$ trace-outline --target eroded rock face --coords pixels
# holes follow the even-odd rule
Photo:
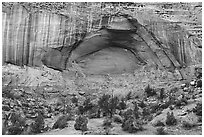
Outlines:
[[[101,29],[95,32],[88,33],[82,41],[77,45],[75,45],[75,48],[62,47],[61,50],[57,49],[53,49],[45,54],[42,61],[46,66],[56,69],[61,70],[69,69],[71,63],[75,62],[80,70],[86,73],[91,74],[118,73],[126,72],[130,72],[146,64],[151,65],[157,66],[160,68],[164,68],[173,71],[176,69],[180,69],[187,66],[201,63],[201,57],[202,51],[200,47],[201,43],[196,37],[192,36],[182,28],[176,24],[157,18],[159,17],[144,18],[144,14],[143,17],[137,15],[137,19],[127,15],[113,16],[113,22]]]

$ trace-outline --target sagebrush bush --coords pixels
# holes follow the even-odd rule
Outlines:
[[[109,102],[109,104],[108,108],[111,118],[113,115],[114,113],[115,115],[116,108],[118,104],[119,100],[117,97],[112,97]]]
[[[102,111],[106,111],[107,105],[108,107],[109,99],[112,97],[108,94],[102,94],[104,95],[100,97],[98,102],[98,106],[99,106],[101,110],[102,108]]]
[[[156,132],[157,130],[156,134],[159,135],[167,135],[168,134],[164,129],[164,127],[161,127],[157,128]]]
[[[39,111],[38,114],[37,119],[36,117],[35,121],[31,126],[31,132],[35,134],[40,133],[44,130],[44,123],[45,125],[43,114],[42,116],[42,112]]]
[[[127,93],[129,94],[126,95],[126,100],[130,100],[132,97],[132,92],[131,91]]]
[[[154,103],[156,104],[153,104],[149,106],[150,108],[150,113],[156,113],[160,108],[160,104],[158,103]]]
[[[202,103],[197,103],[195,107],[194,109],[193,107],[193,111],[196,115],[201,116],[202,116]]]
[[[196,86],[197,84],[197,88],[198,87],[202,88],[202,79],[199,79],[197,82]]]
[[[117,107],[117,109],[122,110],[126,109],[126,105],[127,106],[125,102],[125,99],[123,98],[122,97]]]
[[[151,113],[149,108],[148,107],[144,107],[146,108],[143,108],[143,113],[142,111],[143,117],[149,116]]]
[[[186,121],[183,121],[182,123],[182,127],[187,130],[189,130],[193,128],[194,126],[195,128],[195,124],[190,123]]]
[[[111,127],[112,123],[112,119],[110,118],[105,118],[103,122],[103,126],[106,127]]]
[[[86,131],[89,129],[87,127],[88,121],[87,117],[83,115],[79,115],[76,119],[75,121],[74,128],[77,130]]]
[[[128,119],[123,122],[122,127],[123,131],[126,131],[130,133],[136,133],[136,132],[144,130],[144,129],[141,124],[136,121],[135,121],[133,117],[129,117]]]
[[[60,116],[54,124],[52,128],[53,129],[58,129],[56,128],[62,129],[66,127],[67,125],[67,121],[71,120],[72,119],[71,115],[64,115]]]
[[[165,92],[164,88],[161,88],[159,94],[159,99],[162,100],[165,98]]]
[[[71,99],[72,103],[76,105],[77,107],[78,103],[78,97],[77,96],[73,96]]]
[[[145,87],[144,92],[146,93],[147,97],[153,96],[158,94],[156,92],[153,88],[151,88],[149,84]]]
[[[133,114],[135,119],[138,119],[140,116],[139,112],[139,108],[136,102],[134,103],[134,107]]]
[[[133,117],[133,113],[134,113],[132,109],[128,109],[124,111],[122,115],[124,117],[124,121],[125,121],[131,117]]]
[[[120,115],[114,115],[113,117],[113,121],[117,123],[123,123],[123,119],[122,118]]]
[[[86,98],[82,105],[79,105],[78,108],[79,114],[83,114],[87,112],[92,110],[94,106],[94,104],[92,103],[90,98]]]
[[[152,126],[158,127],[156,126],[165,126],[165,124],[159,120]]]
[[[24,119],[21,115],[14,112],[12,112],[7,115],[9,116],[6,116],[6,118],[3,124],[4,124],[5,128],[6,131],[7,129],[7,134],[12,135],[20,135],[23,131],[26,124],[26,122],[25,117]]]
[[[166,125],[171,126],[178,124],[177,123],[177,121],[172,111],[170,114],[168,111],[166,119]]]
[[[112,117],[115,112],[118,105],[119,100],[118,97],[114,97],[107,94],[104,94],[100,99],[99,97],[98,105],[105,115],[108,116]]]
[[[86,98],[86,99],[83,104],[84,110],[86,112],[90,110],[94,107],[94,104],[92,103],[90,98]]]
[[[138,102],[138,106],[142,108],[146,107],[147,106],[144,102],[144,100],[142,100],[139,104]]]

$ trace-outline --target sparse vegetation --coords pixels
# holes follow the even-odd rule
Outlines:
[[[71,120],[71,119],[70,115],[64,115],[60,116],[56,122],[54,124],[52,128],[53,129],[58,129],[56,128],[62,129],[66,127],[67,125],[67,121],[70,120]]]
[[[103,126],[106,127],[111,127],[112,123],[112,119],[107,117],[106,117],[103,122]]]
[[[129,94],[126,95],[126,100],[130,100],[132,97],[132,92],[131,91],[127,93]]]
[[[117,123],[123,123],[123,120],[121,116],[116,114],[113,116],[113,121]]]
[[[193,107],[193,111],[196,115],[201,116],[202,116],[202,103],[197,103],[195,107],[194,109]]]
[[[35,121],[31,126],[31,132],[35,134],[40,133],[42,133],[44,129],[44,123],[45,125],[43,114],[42,116],[42,111],[41,113],[39,110],[38,115]]]
[[[147,106],[144,102],[144,100],[142,100],[139,104],[138,102],[138,106],[142,108],[146,107]]]
[[[106,135],[113,134],[123,134],[128,132],[134,134],[155,134],[159,135],[176,134],[202,134],[202,66],[196,66],[202,64],[201,54],[202,50],[202,2],[156,3],[118,2],[86,2],[82,3],[74,2],[2,2],[2,104],[2,135],[19,135],[52,134],[73,134],[77,134],[81,131],[85,134],[104,134],[104,128]],[[80,72],[72,72],[71,68],[65,66],[65,70],[56,71],[42,64],[42,56],[53,50],[57,51],[47,59],[57,67],[64,67],[63,61],[68,63],[73,59],[74,65],[79,63],[83,70],[93,71],[95,66],[99,71],[105,67],[111,68],[115,75],[109,74],[109,70],[103,72],[107,77],[103,75],[86,75],[83,79]],[[79,54],[80,48],[79,43],[85,41],[84,47],[90,37],[95,54]],[[125,23],[124,18],[120,18],[118,23],[114,16],[110,16],[116,13],[118,15],[123,14],[128,17],[130,25]],[[177,73],[175,69],[179,70],[186,80],[177,81]],[[164,69],[153,68],[158,61],[161,61],[161,65],[164,65]],[[123,66],[124,74],[115,74],[118,67]],[[136,67],[134,74],[129,74],[129,65],[132,66],[131,71]],[[101,51],[97,52],[97,45],[103,45]],[[124,27],[128,27],[127,31],[120,31]],[[99,32],[91,34],[92,32],[101,28]],[[102,39],[98,44],[96,38]],[[153,127],[149,127],[150,123],[154,123]],[[112,35],[106,35],[109,30]],[[82,52],[91,51],[88,48]],[[21,66],[12,65],[7,63],[17,64]],[[104,48],[110,44],[111,48]],[[104,25],[109,27],[103,30]],[[119,30],[114,32],[114,27]],[[148,127],[146,132],[143,127]],[[74,49],[79,46],[79,50]],[[128,49],[121,48],[124,46]],[[191,77],[194,72],[195,76]],[[183,95],[182,99],[179,95]]]
[[[125,100],[124,98],[120,98],[122,99],[120,100],[118,105],[117,108],[117,109],[122,110],[126,109],[126,105]]]
[[[19,135],[23,132],[25,125],[26,127],[25,119],[20,115],[14,112],[12,112],[8,114],[8,117],[7,115],[3,124],[4,126],[4,131],[1,132],[4,132],[5,134],[12,135]]]
[[[106,117],[103,122],[103,126],[105,131],[105,135],[110,135],[110,130],[112,127],[112,119],[108,117]]]
[[[162,135],[170,134],[173,132],[166,132],[176,128],[180,128],[180,132],[186,133],[190,132],[197,133],[202,125],[202,103],[198,98],[202,91],[200,88],[194,87],[185,87],[190,91],[188,88],[192,88],[193,92],[186,94],[181,90],[176,88],[169,89],[165,89],[166,92],[163,92],[161,87],[153,89],[149,86],[153,90],[158,94],[146,96],[148,95],[141,97],[133,98],[131,93],[129,100],[126,100],[127,96],[126,95],[117,95],[120,93],[113,94],[112,90],[102,89],[92,94],[86,93],[84,97],[83,91],[81,95],[76,94],[62,95],[59,100],[56,100],[53,105],[45,101],[48,96],[53,96],[47,92],[45,97],[35,95],[25,94],[20,98],[10,95],[10,90],[26,92],[24,89],[17,90],[18,87],[8,88],[3,91],[2,108],[3,114],[2,134],[9,135],[21,135],[44,134],[48,132],[52,132],[53,129],[59,129],[55,131],[60,133],[62,128],[67,128],[61,131],[66,132],[70,130],[79,130],[86,134],[104,134],[108,135],[113,134],[118,134],[126,132],[134,134],[144,134],[148,133]],[[190,103],[197,104],[194,108],[187,109],[185,113],[181,113],[182,116],[187,116],[191,117],[188,112],[192,112],[196,114],[198,118],[198,123],[189,121],[184,119],[182,123],[179,123],[174,114],[179,108],[178,106],[185,106],[186,109]],[[154,130],[144,129],[151,122],[153,122],[156,132]],[[194,97],[195,102],[191,102],[187,97]],[[48,119],[52,123],[51,126],[46,124]],[[171,112],[166,115],[162,115],[166,112],[166,109]],[[91,126],[90,132],[87,126],[88,122]],[[77,101],[72,100],[75,95]],[[92,124],[96,124],[96,129]],[[38,88],[36,91],[41,92]],[[111,82],[115,84],[113,79]],[[9,95],[6,95],[8,91]],[[165,126],[168,126],[166,130]],[[141,88],[141,92],[142,90],[144,87]]]
[[[131,133],[136,133],[136,132],[144,130],[144,129],[140,123],[136,121],[133,117],[129,117],[128,119],[123,122],[122,127],[123,130],[128,132]]]
[[[167,135],[168,134],[164,129],[164,127],[161,127],[157,128],[156,132],[157,130],[156,134],[159,135]]]
[[[177,121],[172,111],[171,113],[169,112],[168,111],[166,118],[166,123],[165,121],[166,125],[171,126],[173,126],[177,124]]]
[[[165,126],[165,124],[159,120],[152,126],[157,126],[155,127],[160,126]]]
[[[189,130],[193,128],[194,126],[195,128],[195,124],[190,123],[186,121],[183,121],[182,123],[182,127],[187,130]]]
[[[105,116],[109,116],[112,117],[116,110],[119,100],[117,97],[114,97],[107,94],[105,94],[99,99],[98,104],[100,108],[101,108],[103,113]]]
[[[87,123],[88,125],[88,120],[86,116],[82,115],[80,115],[76,118],[75,122],[74,127],[76,130],[81,130],[83,132],[88,130]]]
[[[164,88],[161,88],[159,94],[159,99],[162,100],[165,98],[165,92]]]
[[[146,93],[147,97],[153,96],[158,94],[156,92],[153,88],[151,88],[149,84],[145,87],[144,92]]]
[[[139,113],[139,109],[137,103],[135,101],[134,106],[133,114],[135,119],[138,119],[140,114]]]
[[[86,99],[81,106],[78,106],[79,113],[82,114],[83,114],[89,111],[94,107],[93,102],[92,104],[90,98],[86,98]]]
[[[131,117],[133,117],[133,110],[129,108],[130,109],[125,110],[122,115],[124,117],[124,121],[125,121]]]

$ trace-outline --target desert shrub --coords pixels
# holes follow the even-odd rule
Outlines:
[[[159,135],[167,135],[168,134],[164,129],[164,127],[161,127],[157,128],[156,132],[157,130],[156,134]]]
[[[176,103],[176,98],[172,95],[168,95],[168,100],[160,105],[161,110],[162,109],[165,109],[169,107],[171,105]]]
[[[106,113],[108,113],[106,111],[108,110],[106,110],[108,106],[109,100],[111,97],[109,94],[104,94],[103,96],[99,98],[98,105],[103,112]]]
[[[155,117],[161,114],[162,112],[162,110],[160,110],[155,113]]]
[[[103,126],[105,130],[105,135],[110,135],[110,128],[112,128],[112,119],[108,117],[106,117],[103,122]]]
[[[195,73],[194,73],[196,77],[196,78],[200,79],[202,76],[202,68],[200,68],[196,67],[195,69]]]
[[[193,111],[196,115],[201,116],[202,116],[202,103],[197,103],[195,107],[194,109],[193,107]]]
[[[159,120],[152,126],[158,127],[156,126],[165,126],[165,124]]]
[[[67,125],[67,121],[71,120],[72,119],[70,115],[64,115],[60,116],[54,124],[52,128],[53,129],[58,129],[56,128],[62,129],[66,127]]]
[[[89,129],[87,127],[88,121],[87,117],[83,115],[79,115],[76,119],[75,121],[74,128],[77,130],[86,131]]]
[[[144,100],[142,100],[139,104],[138,102],[138,106],[142,108],[146,107],[147,106],[144,102]]]
[[[169,107],[172,103],[170,101],[166,101],[166,102],[160,105],[161,110],[162,109],[165,109]]]
[[[177,121],[172,111],[170,114],[168,111],[166,119],[166,125],[171,126],[178,124],[177,123]]]
[[[103,122],[103,126],[106,127],[110,127],[112,124],[112,119],[107,117],[106,117]]]
[[[120,115],[114,115],[113,117],[113,121],[117,123],[123,123],[123,119],[122,118]]]
[[[197,82],[197,87],[203,88],[202,87],[202,79],[199,79]]]
[[[123,122],[122,127],[123,131],[126,131],[130,133],[136,133],[136,132],[144,130],[144,129],[141,124],[136,121],[135,121],[133,117],[129,117],[126,121]]]
[[[37,119],[36,117],[35,121],[31,126],[31,132],[35,134],[40,133],[44,130],[44,123],[45,125],[43,114],[42,116],[42,112],[39,111],[38,114]]]
[[[122,97],[117,107],[117,109],[122,110],[126,109],[126,105],[124,97],[123,99]]]
[[[114,113],[115,115],[116,108],[118,104],[119,101],[117,97],[112,97],[110,100],[108,108],[111,118],[113,115]]]
[[[100,118],[100,113],[101,115],[100,111],[102,111],[97,107],[99,106],[94,105],[94,107],[88,111],[88,115],[89,119],[96,118]]]
[[[134,104],[134,108],[133,112],[134,118],[138,119],[140,114],[139,113],[139,108],[136,102]]]
[[[94,106],[94,104],[92,103],[90,98],[86,98],[82,105],[78,106],[78,108],[79,114],[83,114],[91,110]]]
[[[165,93],[164,88],[161,88],[159,93],[159,97],[157,97],[161,100],[163,100],[165,97]]]
[[[105,115],[110,115],[108,116],[112,117],[116,110],[119,100],[117,97],[112,97],[109,95],[104,94],[99,100],[98,103],[98,105],[101,109]]]
[[[64,114],[64,115],[69,114],[69,116],[73,121],[73,118],[76,112],[75,111],[73,107],[74,106],[69,105],[71,104],[68,105],[69,104],[65,105]]]
[[[78,106],[78,114],[84,114],[85,111],[83,106],[79,105],[81,106]]]
[[[156,113],[160,108],[160,104],[158,103],[154,103],[156,104],[151,104],[150,109],[151,114],[152,113]]]
[[[128,109],[124,111],[122,115],[124,117],[124,121],[125,121],[131,117],[133,117],[133,110],[132,109]]]
[[[175,106],[178,107],[182,106],[187,105],[188,102],[186,98],[181,98],[183,99],[177,100],[175,102]]]
[[[17,126],[12,126],[8,127],[8,134],[11,135],[20,135],[23,131],[23,129]]]
[[[143,117],[149,116],[151,113],[149,108],[148,107],[144,107],[146,108],[143,108],[142,115],[143,113]]]
[[[14,112],[12,112],[7,115],[9,116],[6,116],[5,123],[5,127],[7,127],[7,132],[8,130],[7,134],[12,135],[20,135],[22,133],[25,126],[25,122],[26,122],[24,118],[20,115]]]
[[[76,95],[71,98],[72,103],[76,105],[77,107],[78,103],[78,97]]]
[[[132,97],[132,92],[131,91],[127,93],[129,94],[126,95],[126,100],[130,100]]]
[[[187,130],[189,130],[193,128],[194,126],[195,128],[195,124],[190,123],[186,121],[183,121],[182,123],[182,127]]]
[[[151,88],[149,84],[144,88],[146,89],[144,89],[146,94],[148,95],[149,93],[150,95],[153,89]]]
[[[202,124],[202,116],[198,116],[198,123],[201,122]]]
[[[144,92],[146,93],[147,97],[153,96],[158,94],[156,92],[153,88],[151,88],[149,84],[145,87]]]
[[[2,97],[14,99],[14,95],[11,91],[15,88],[12,86],[6,86],[2,87]]]
[[[175,88],[170,89],[170,93],[176,93],[180,90],[179,89],[178,87],[173,87]]]
[[[92,103],[90,98],[86,98],[86,99],[83,104],[84,110],[86,112],[90,110],[94,107],[93,103]]]

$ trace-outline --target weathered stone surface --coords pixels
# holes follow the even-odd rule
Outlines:
[[[57,48],[50,50],[43,58],[42,62],[49,67],[60,70],[69,69],[70,65],[73,61],[77,64],[74,68],[78,71],[84,72],[90,74],[112,73],[116,73],[129,72],[138,68],[146,64],[151,64],[159,67],[160,68],[165,68],[173,72],[178,69],[178,76],[181,80],[185,75],[180,69],[187,66],[201,63],[201,56],[202,50],[196,46],[201,45],[200,41],[195,37],[189,35],[187,31],[178,25],[165,20],[161,19],[154,15],[149,16],[148,12],[146,13],[142,13],[134,18],[130,17],[126,17],[126,15],[117,16],[113,16],[113,22],[109,24],[108,28],[103,28],[95,32],[88,33],[83,40],[75,44],[73,50],[68,47],[61,47],[65,50],[60,50]],[[118,48],[124,49],[120,51]],[[148,18],[144,18],[145,15]]]

